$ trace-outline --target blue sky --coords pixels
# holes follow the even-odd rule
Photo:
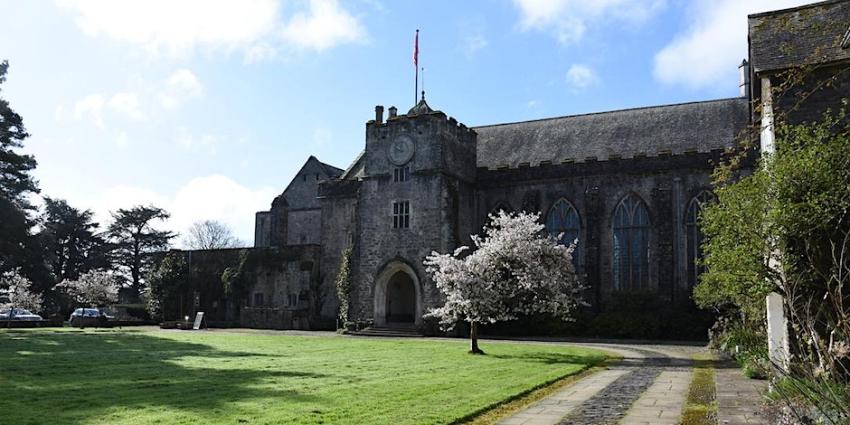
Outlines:
[[[413,103],[412,43],[415,28],[421,28],[420,57],[428,103],[470,126],[641,106],[737,96],[737,65],[746,54],[746,14],[806,3],[792,0],[470,0],[466,1],[310,0],[91,0],[25,1],[0,0],[0,59],[10,60],[10,71],[1,93],[23,117],[31,135],[25,150],[36,155],[42,195],[67,199],[73,206],[92,209],[103,222],[112,209],[150,202],[167,208],[174,217],[164,226],[182,232],[195,220],[218,219],[232,226],[240,238],[253,242],[253,211],[266,210],[310,154],[344,169],[363,147],[364,123],[373,117],[375,104],[407,110]]]

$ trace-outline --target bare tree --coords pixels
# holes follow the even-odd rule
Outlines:
[[[194,223],[189,229],[184,239],[184,243],[188,248],[201,250],[242,247],[246,244],[234,236],[232,230],[224,223],[214,220],[202,220]]]

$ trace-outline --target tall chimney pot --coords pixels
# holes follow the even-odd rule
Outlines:
[[[388,110],[388,120],[393,118],[397,117],[397,109],[395,106],[391,106]]]
[[[750,67],[748,62],[745,58],[739,66],[739,88],[741,97],[746,97],[749,95],[750,85]]]
[[[381,105],[377,105],[375,108],[375,123],[378,124],[382,124],[383,122],[383,117],[384,107]]]

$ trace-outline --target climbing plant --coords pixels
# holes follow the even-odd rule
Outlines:
[[[348,320],[350,305],[350,291],[351,287],[350,276],[350,260],[352,252],[352,248],[347,248],[342,254],[339,271],[336,280],[336,288],[339,301],[339,310],[338,314],[340,319],[344,321]]]

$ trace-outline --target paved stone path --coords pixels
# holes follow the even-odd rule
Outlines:
[[[602,372],[585,377],[545,399],[498,423],[505,425],[586,425],[595,424],[654,425],[674,425],[679,424],[692,377],[692,366],[691,355],[704,350],[696,347],[593,344],[575,344],[613,352],[623,357],[621,361]],[[762,424],[763,420],[758,414],[760,399],[760,382],[746,379],[738,369],[725,364],[717,368],[717,395],[719,407],[719,425]]]
[[[718,406],[718,425],[737,425],[766,424],[766,418],[758,411],[762,401],[761,394],[765,393],[767,385],[766,381],[752,380],[745,377],[733,362],[729,361],[721,364],[716,370],[716,394]]]
[[[660,373],[654,382],[631,407],[620,423],[628,425],[674,425],[678,424],[684,405],[685,399],[682,395],[687,395],[692,375],[691,371],[677,370],[667,370]]]

